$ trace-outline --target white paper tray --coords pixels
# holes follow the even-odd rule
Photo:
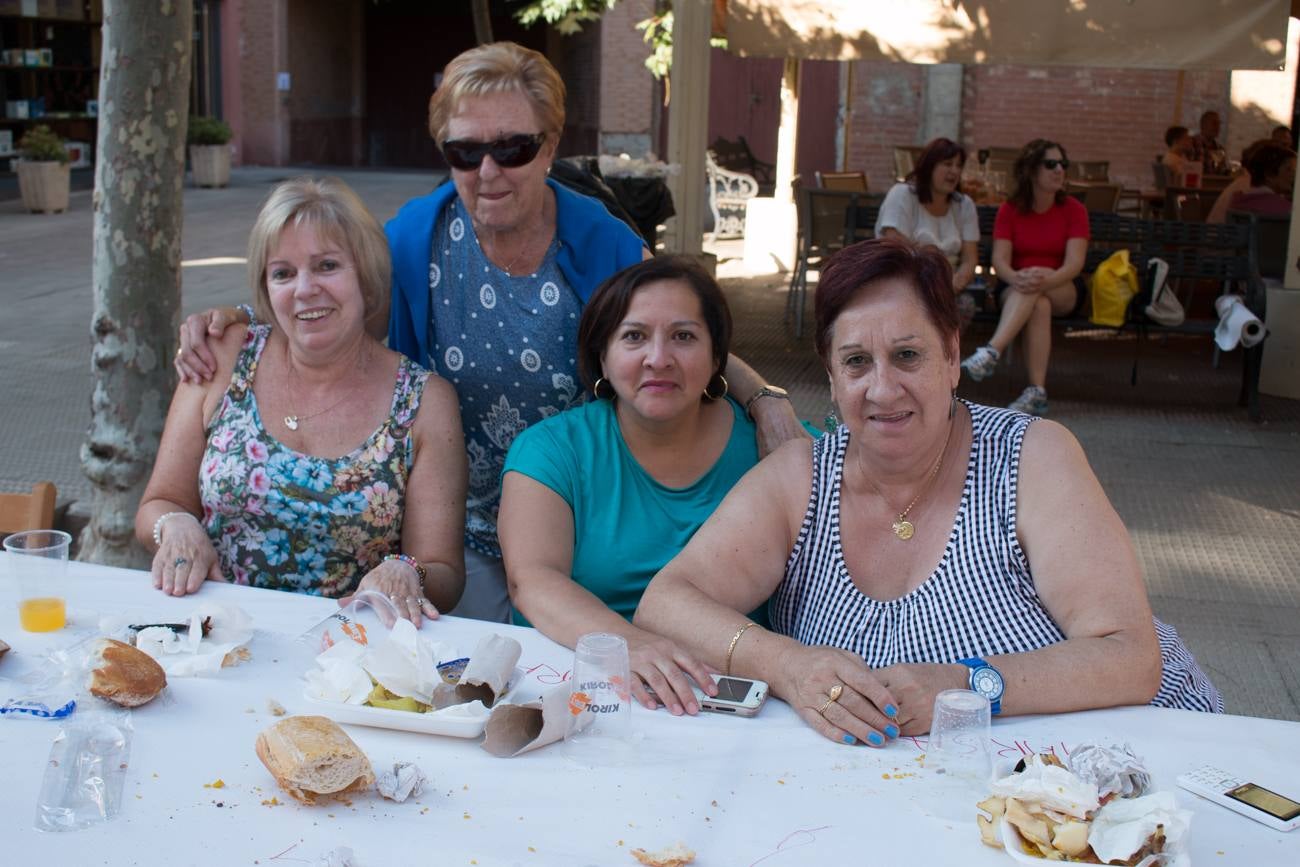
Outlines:
[[[480,717],[449,714],[450,708],[427,713],[422,713],[320,700],[303,693],[302,699],[310,708],[337,722],[421,733],[473,739],[483,734],[490,711],[478,701],[469,703],[483,708]],[[522,669],[516,668],[504,694],[498,699],[496,706],[509,703],[523,675]]]

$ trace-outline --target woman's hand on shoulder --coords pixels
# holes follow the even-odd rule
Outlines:
[[[895,718],[899,702],[893,693],[854,653],[834,647],[801,645],[786,652],[780,664],[781,680],[771,686],[814,729],[830,740],[848,744],[861,743],[878,747],[900,734]]]
[[[691,654],[672,640],[644,631],[641,636],[629,637],[629,669],[631,677],[631,692],[645,708],[654,709],[661,703],[674,715],[699,713],[699,706],[687,676],[694,680],[707,695],[715,695],[717,690],[707,668]]]
[[[208,338],[221,338],[229,326],[242,323],[247,325],[247,317],[235,307],[218,307],[191,315],[185,319],[181,326],[179,336],[179,351],[174,361],[174,366],[182,382],[197,384],[210,381],[218,371],[218,362]]]
[[[226,578],[222,575],[215,550],[205,529],[197,519],[191,520],[179,516],[164,523],[162,534],[162,543],[154,555],[151,568],[153,585],[168,595],[183,596],[197,592],[206,579],[226,583]]]

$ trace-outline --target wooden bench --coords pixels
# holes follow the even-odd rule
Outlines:
[[[1158,257],[1169,263],[1168,279],[1172,285],[1186,284],[1190,289],[1179,294],[1186,310],[1197,282],[1212,281],[1219,287],[1242,294],[1244,305],[1261,320],[1265,321],[1266,289],[1260,273],[1254,223],[1243,222],[1220,225],[1170,220],[1147,220],[1111,213],[1089,212],[1091,237],[1083,273],[1090,274],[1116,250],[1127,249],[1139,275],[1145,275],[1148,259]],[[996,322],[999,315],[991,302],[993,290],[991,262],[994,226],[998,205],[977,207],[981,236],[978,261],[983,275],[967,291],[977,295],[977,320]],[[1115,331],[1132,330],[1137,336],[1130,382],[1135,386],[1142,344],[1148,336],[1171,333],[1201,335],[1212,340],[1218,319],[1189,317],[1179,326],[1163,326],[1150,321],[1131,303],[1124,325]],[[1258,382],[1264,342],[1243,350],[1243,377],[1238,403],[1247,407],[1250,419],[1260,419]],[[872,237],[880,205],[855,202],[845,209],[844,244]],[[1053,319],[1055,325],[1066,330],[1100,329],[1083,315]]]

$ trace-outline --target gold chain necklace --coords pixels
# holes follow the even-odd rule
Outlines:
[[[921,489],[904,510],[898,514],[897,518],[892,525],[892,531],[897,538],[903,541],[911,540],[915,533],[915,525],[907,519],[907,516],[930,487],[940,470],[946,449],[949,443],[955,422],[950,422],[948,431],[940,454]],[[865,479],[880,497],[888,503],[883,493],[867,474],[861,462],[861,451],[856,452],[859,468]]]
[[[290,431],[297,431],[301,423],[317,417],[338,407],[349,398],[352,394],[345,394],[339,400],[327,407],[309,415],[289,414],[283,417],[283,422]],[[296,378],[293,364],[286,342],[286,364],[289,370],[289,377],[291,381]],[[365,352],[363,348],[362,355],[358,360],[358,368],[365,368]],[[293,389],[291,384],[290,390],[292,394]]]

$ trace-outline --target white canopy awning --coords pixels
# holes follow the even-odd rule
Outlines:
[[[1288,17],[1292,0],[714,0],[715,8],[725,4],[725,33],[730,51],[742,56],[839,60],[892,60],[915,63],[982,63],[1188,69],[1278,69],[1284,65]]]

